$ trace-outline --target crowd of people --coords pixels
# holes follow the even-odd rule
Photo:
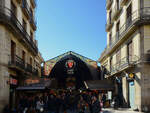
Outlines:
[[[81,93],[82,92],[76,92],[76,93],[69,91],[65,92],[54,93],[56,92],[45,93],[41,95],[42,94],[30,95],[21,95],[19,98],[19,100],[16,109],[15,109],[12,111],[9,110],[9,106],[8,106],[4,109],[4,113],[100,113],[102,110],[103,105],[105,101],[106,96],[104,94],[102,95],[98,93],[88,92],[85,91]]]

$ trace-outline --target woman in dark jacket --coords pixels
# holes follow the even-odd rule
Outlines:
[[[92,113],[99,113],[101,109],[100,107],[100,103],[96,97],[97,96],[93,96],[92,99]]]

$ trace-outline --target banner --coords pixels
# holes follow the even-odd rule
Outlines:
[[[56,60],[55,62],[53,61],[48,61],[50,62],[45,62],[44,67],[44,75],[48,76],[52,70],[52,69],[56,63]]]

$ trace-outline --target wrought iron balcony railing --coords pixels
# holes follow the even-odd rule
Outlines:
[[[4,8],[0,7],[0,23],[3,23],[7,25],[17,32],[18,33],[22,34],[21,35],[21,37],[19,37],[24,43],[28,45],[27,47],[34,53],[36,54],[38,53],[38,49],[36,45],[33,41],[32,39],[21,24],[18,20],[16,16],[12,10],[7,8]]]
[[[131,67],[134,67],[136,63],[137,64],[139,62],[140,58],[138,56],[134,55],[132,56],[128,56],[123,58],[119,61],[118,62],[118,63],[112,65],[110,70],[110,74],[112,75],[127,69]]]
[[[106,9],[109,10],[113,1],[114,0],[107,0],[106,3]]]
[[[23,11],[27,18],[30,18],[30,8],[26,0],[22,0],[22,7]]]
[[[20,56],[15,55],[13,58],[9,58],[11,59],[9,63],[9,65],[11,68],[15,68],[24,70],[25,68],[25,63],[22,58],[18,57]]]
[[[126,37],[133,32],[134,32],[137,27],[138,26],[148,24],[150,24],[150,7],[145,7],[147,8],[144,8],[137,10],[134,12],[127,18],[125,23],[121,26],[119,30],[116,34],[112,39],[113,39],[111,43],[111,45],[109,45],[106,47],[105,54],[102,55],[104,56],[100,58],[103,59],[103,57],[112,51],[113,51],[113,50],[117,45],[121,44],[121,41],[125,40]]]
[[[34,68],[32,65],[25,63],[25,61],[21,58],[19,56],[15,55],[14,57],[9,56],[10,61],[9,62],[8,64],[10,68],[11,68],[25,72],[29,72],[29,73],[34,75],[38,75],[38,69]]]

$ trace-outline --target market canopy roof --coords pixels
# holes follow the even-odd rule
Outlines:
[[[110,80],[87,80],[89,81],[85,81],[84,83],[86,87],[86,89],[95,90],[113,90],[114,89],[114,85],[112,81]]]
[[[51,89],[55,89],[57,85],[56,86],[56,82],[55,79],[50,79],[52,80],[48,79],[50,80],[40,80],[40,82],[38,83],[28,85],[16,87],[18,88],[15,89],[20,90],[40,90]]]
[[[97,62],[91,59],[81,55],[72,51],[68,51],[70,52],[67,52],[56,57],[49,60],[45,61],[44,66],[44,75],[49,76],[49,75],[51,72],[51,71],[57,62],[61,61],[65,59],[67,58],[65,57],[68,57],[70,55],[74,56],[78,58],[88,65],[92,66],[96,68],[97,68]]]

